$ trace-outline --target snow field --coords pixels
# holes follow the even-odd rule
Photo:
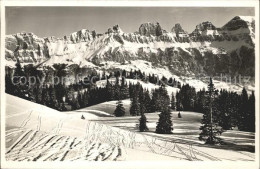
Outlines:
[[[130,130],[120,129],[120,127],[113,127],[104,121],[109,118],[114,119],[114,125],[121,120],[113,117],[101,117],[108,115],[103,113],[91,120],[105,119],[98,122],[80,119],[82,114],[76,111],[75,114],[59,112],[42,106],[30,102],[7,94],[7,100],[6,135],[6,159],[17,161],[64,161],[85,160],[89,161],[106,160],[147,160],[151,159],[164,160],[191,160],[189,161],[212,160],[216,161],[223,160],[254,160],[253,153],[240,153],[240,151],[233,151],[208,147],[201,144],[188,142],[189,138],[186,139],[178,135],[179,139],[171,139],[165,135],[159,135],[154,133],[148,134],[135,131],[135,129]],[[149,158],[135,155],[140,154],[149,154]],[[25,108],[23,112],[19,113],[20,108]],[[196,122],[196,117],[189,117],[192,119]],[[222,157],[223,153],[227,154],[226,158]],[[16,105],[11,105],[12,101],[15,101]],[[134,120],[138,117],[128,117]],[[128,119],[121,118],[126,121],[122,123],[126,123]],[[176,134],[182,132],[177,130]],[[29,107],[34,107],[33,111]],[[87,115],[88,111],[83,114]],[[183,118],[186,116],[183,113]],[[156,116],[158,114],[152,113]]]

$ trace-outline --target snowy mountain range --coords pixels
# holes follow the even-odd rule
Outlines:
[[[236,16],[223,26],[218,28],[210,22],[204,22],[197,25],[192,33],[188,33],[182,28],[180,24],[175,24],[170,31],[164,30],[159,23],[143,23],[135,33],[125,33],[117,24],[101,35],[94,30],[83,29],[60,38],[52,37],[48,37],[42,38],[32,33],[19,33],[11,35],[6,35],[5,42],[5,57],[7,66],[14,66],[18,57],[22,64],[31,63],[37,65],[37,64],[52,65],[56,63],[77,64],[81,67],[93,68],[97,69],[109,65],[125,65],[134,66],[142,70],[144,66],[132,65],[135,60],[141,60],[150,64],[157,68],[165,68],[174,75],[183,76],[195,76],[199,74],[214,75],[221,73],[233,75],[245,75],[254,77],[255,71],[255,21],[253,16]]]

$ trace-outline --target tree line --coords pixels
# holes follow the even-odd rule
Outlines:
[[[204,89],[196,92],[195,88],[190,86],[187,84],[181,86],[175,79],[168,79],[162,76],[161,81],[172,81],[172,83],[161,83],[159,88],[152,90],[151,92],[146,89],[144,89],[140,83],[133,84],[131,83],[127,84],[125,78],[119,77],[121,76],[134,79],[137,75],[141,77],[146,75],[140,71],[131,71],[128,75],[124,69],[121,75],[119,71],[112,73],[106,78],[104,78],[104,74],[101,79],[106,79],[106,85],[105,87],[98,87],[94,84],[87,85],[80,83],[67,86],[63,84],[49,85],[45,82],[42,87],[39,80],[32,86],[28,86],[29,84],[22,85],[19,83],[13,83],[11,79],[11,70],[7,68],[6,79],[6,92],[13,95],[62,111],[71,110],[75,110],[97,104],[107,101],[118,100],[117,109],[119,111],[115,111],[115,116],[122,116],[126,114],[121,100],[130,98],[131,102],[130,111],[130,115],[135,116],[141,116],[140,121],[142,123],[140,131],[145,131],[149,129],[142,124],[147,120],[144,113],[157,112],[155,111],[161,112],[159,121],[165,121],[157,124],[162,127],[156,129],[158,133],[169,133],[173,130],[172,125],[170,110],[171,109],[179,111],[193,111],[205,114],[209,112],[209,99],[208,92]],[[212,121],[225,130],[228,130],[238,126],[238,130],[255,132],[255,100],[254,91],[249,97],[245,87],[241,94],[224,90],[219,91],[214,89],[214,98],[210,104],[213,111],[212,116]],[[24,67],[23,70],[18,60],[14,72],[14,76],[22,76],[29,77],[29,76],[44,77],[43,72],[32,66]],[[180,89],[176,94],[172,93],[171,100],[164,86],[177,84]],[[65,73],[64,69],[66,65],[55,65],[55,74],[59,77],[63,76]],[[157,77],[153,75],[149,75],[148,81],[152,83],[157,83]],[[115,76],[115,82],[113,83],[108,79]],[[89,76],[96,76],[93,74]]]
[[[254,90],[249,96],[245,88],[243,88],[241,95],[235,92],[222,89],[220,91],[215,89],[215,94],[213,102],[212,100],[212,105],[214,112],[213,118],[215,122],[218,122],[221,127],[225,130],[229,130],[235,127],[242,131],[248,131],[255,132],[255,99]],[[187,84],[181,87],[181,89],[177,92],[175,96],[173,94],[172,97],[171,108],[180,111],[192,111],[197,112],[204,113],[208,111],[207,104],[207,92],[204,88],[196,93],[195,88]]]

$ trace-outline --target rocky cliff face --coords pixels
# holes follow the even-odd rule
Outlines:
[[[14,35],[6,35],[6,48],[5,57],[8,63],[15,62],[17,58],[24,63],[30,63],[37,64],[47,61],[45,64],[63,63],[70,64],[78,64],[85,67],[87,63],[91,62],[98,65],[104,62],[111,61],[122,63],[126,63],[131,60],[141,59],[149,61],[158,66],[167,66],[173,73],[183,75],[196,75],[200,73],[210,74],[210,75],[218,73],[241,74],[254,75],[254,61],[255,57],[254,48],[254,17],[235,17],[221,28],[217,28],[210,22],[205,22],[198,24],[192,33],[190,34],[183,30],[180,24],[175,24],[170,33],[166,31],[157,23],[145,23],[140,26],[138,32],[132,33],[124,33],[118,25],[108,29],[107,33],[101,34],[97,34],[94,30],[92,31],[85,29],[80,30],[62,38],[49,37],[45,38],[40,38],[31,33],[18,33]]]
[[[156,36],[161,36],[163,33],[163,31],[159,23],[158,22],[156,23],[146,23],[142,24],[139,28],[139,33],[140,35],[149,36],[151,35]]]

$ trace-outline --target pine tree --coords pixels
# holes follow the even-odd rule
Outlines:
[[[108,79],[107,80],[106,88],[107,92],[108,101],[110,101],[114,99],[114,89],[112,85]]]
[[[125,82],[125,78],[123,75],[120,88],[121,99],[124,99],[129,98],[129,90],[127,84]]]
[[[160,86],[159,91],[160,95],[161,107],[162,105],[161,110],[165,108],[165,107],[169,107],[170,105],[170,98],[167,91],[165,87],[165,85],[161,85],[161,88]]]
[[[15,95],[22,98],[26,98],[27,90],[26,92],[27,86],[26,88],[25,82],[23,77],[25,77],[25,74],[23,70],[22,69],[19,59],[17,59],[17,61],[13,76],[14,78],[13,79],[14,89],[15,87],[14,93]]]
[[[7,67],[7,71],[5,72],[7,72],[5,76],[5,92],[10,94],[14,94],[18,92],[15,92],[16,88],[12,81],[12,77],[11,72],[12,71],[11,68]]]
[[[205,98],[206,94],[205,89],[201,90],[197,93],[197,96],[195,102],[194,111],[198,112],[203,113],[205,112],[204,107],[205,109],[206,100],[206,96]]]
[[[183,110],[188,111],[193,111],[194,107],[194,103],[196,95],[196,93],[195,88],[192,87],[187,84],[185,85],[183,85],[180,90],[179,94],[179,98],[178,98],[182,104],[183,106]]]
[[[85,91],[83,95],[83,107],[87,107],[89,102],[89,95],[88,91]]]
[[[42,86],[41,86],[38,84],[36,84],[35,91],[34,90],[36,101],[36,103],[38,103],[42,104],[42,90],[43,92]]]
[[[148,113],[152,112],[151,107],[151,101],[150,94],[148,90],[145,90],[144,93],[144,104],[146,112]]]
[[[177,88],[181,89],[181,83],[179,82],[177,82]]]
[[[238,128],[239,130],[246,131],[248,130],[247,127],[248,126],[247,121],[248,112],[249,108],[248,103],[248,96],[247,92],[245,88],[243,88],[242,93],[240,97],[240,102],[241,102],[239,110]]]
[[[47,87],[46,100],[46,106],[51,107],[52,106],[51,102],[51,98],[49,92],[48,93],[48,89]]]
[[[52,108],[56,108],[57,104],[56,106],[57,99],[56,101],[56,96],[54,88],[51,86],[48,88],[48,90],[50,98],[48,105]]]
[[[42,90],[42,95],[41,102],[43,105],[47,105],[47,101],[48,103],[47,98],[47,93],[48,95],[46,87],[44,86]]]
[[[167,91],[164,84],[162,84],[159,89],[155,89],[153,93],[152,99],[151,103],[152,101],[152,107],[153,111],[161,111],[167,107],[169,107],[170,103],[170,99]]]
[[[210,82],[208,86],[207,97],[207,101],[206,106],[207,104],[206,110],[203,115],[203,118],[201,122],[204,125],[199,128],[202,130],[202,131],[199,136],[199,140],[205,141],[206,144],[214,144],[221,143],[221,139],[216,135],[221,135],[222,131],[223,132],[221,127],[219,127],[217,123],[213,123],[213,113],[216,112],[216,107],[213,103],[214,99],[217,94],[213,83],[211,78],[210,77]]]
[[[252,93],[249,98],[248,102],[249,106],[248,115],[248,122],[247,120],[248,126],[248,131],[253,132],[255,132],[255,98],[254,91],[252,91]]]
[[[129,97],[132,98],[134,94],[134,87],[132,83],[130,81],[129,86]]]
[[[71,102],[72,110],[76,110],[80,108],[80,106],[78,102],[78,98],[73,97]]]
[[[233,127],[238,126],[238,122],[239,114],[238,116],[240,104],[240,98],[238,94],[234,92],[230,92],[229,94],[230,102],[230,110],[229,108],[231,119],[231,126]]]
[[[226,90],[222,90],[221,89],[220,94],[214,101],[214,105],[215,104],[217,108],[215,114],[216,112],[216,117],[219,125],[225,130],[227,130],[231,129],[232,125],[231,124],[230,107],[231,108],[229,95],[227,91]]]
[[[172,124],[173,126],[172,122],[171,117],[170,107],[168,106],[163,109],[163,110],[159,115],[159,121],[157,123],[156,129],[156,133],[163,134],[171,134],[173,129]]]
[[[64,101],[61,105],[61,111],[67,111],[67,109],[64,103]]]
[[[157,90],[153,90],[152,92],[151,107],[151,112],[154,112],[159,110],[161,108],[158,107],[159,103],[158,104],[159,100],[159,92],[158,94]]]
[[[62,102],[62,98],[63,98],[66,92],[66,89],[64,84],[58,83],[60,84],[55,85],[54,90],[55,88],[56,98],[59,102]]]
[[[22,69],[19,59],[17,59],[17,62],[15,66],[16,66],[14,72],[14,76],[19,76],[20,77],[25,76],[25,75]]]
[[[84,106],[83,97],[80,91],[79,92],[78,90],[77,95],[78,102],[81,108],[85,107]]]
[[[36,92],[37,92],[36,89],[36,85],[31,85],[28,89],[28,96],[30,100],[30,101],[35,102],[36,102],[37,97]]]
[[[138,90],[138,94],[140,106],[140,114],[147,112],[145,104],[145,100],[142,86],[140,85]]]
[[[124,69],[122,72],[122,78],[126,78],[127,76],[126,71]]]
[[[117,75],[115,85],[113,86],[114,92],[114,99],[119,100],[121,99],[120,87],[119,82],[119,78]]]
[[[178,118],[182,118],[182,116],[180,112],[178,114]]]
[[[180,105],[181,101],[180,98],[180,94],[177,90],[176,95],[176,110],[179,111],[180,109]]]
[[[135,116],[140,115],[140,107],[139,98],[136,92],[135,94],[134,92],[133,97],[131,100],[130,113],[130,115]]]
[[[114,112],[114,114],[116,117],[120,117],[125,115],[125,108],[124,108],[121,100],[118,100],[116,108]]]
[[[149,130],[146,123],[148,122],[146,116],[145,117],[144,113],[142,113],[140,118],[139,121],[139,131],[142,132],[149,131]]]
[[[176,106],[174,94],[172,93],[171,105],[171,109],[174,110],[176,109]]]
[[[68,100],[70,102],[74,96],[74,93],[75,91],[72,85],[68,86],[66,94],[66,100]]]

